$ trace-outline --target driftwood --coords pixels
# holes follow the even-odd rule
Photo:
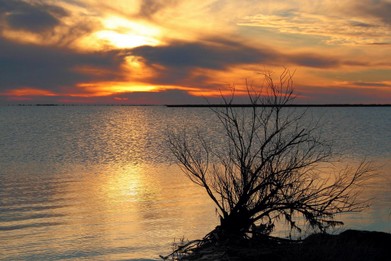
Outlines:
[[[164,260],[172,259],[170,260],[176,260],[180,259],[180,257],[190,254],[193,250],[197,248],[202,241],[203,240],[193,240],[185,243],[182,242],[180,243],[179,244],[174,242],[174,244],[173,244],[175,249],[173,252],[166,256],[165,256],[160,255],[158,256]]]
[[[174,249],[169,255],[164,256],[160,255],[160,258],[164,260],[197,260],[201,259],[210,260],[226,260],[231,255],[230,252],[237,252],[244,251],[248,252],[249,248],[258,249],[263,247],[268,249],[269,252],[272,248],[276,247],[300,244],[303,241],[299,240],[285,239],[257,233],[249,233],[241,238],[221,236],[221,228],[218,226],[201,240],[195,240],[184,242],[183,238],[179,243],[173,243]]]

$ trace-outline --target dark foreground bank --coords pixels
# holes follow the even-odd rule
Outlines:
[[[190,254],[179,256],[179,260],[246,260],[250,261],[255,260],[264,260],[281,261],[290,260],[294,261],[303,260],[327,260],[360,261],[373,260],[378,261],[387,260],[391,260],[391,234],[380,232],[376,232],[348,230],[338,235],[320,234],[314,234],[301,241],[296,241],[266,238],[262,239],[253,239],[237,242],[219,245],[204,245],[195,249]]]

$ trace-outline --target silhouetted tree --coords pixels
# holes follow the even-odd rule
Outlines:
[[[305,111],[285,106],[294,100],[292,76],[287,69],[280,76],[278,83],[274,82],[270,73],[265,74],[265,81],[262,88],[246,84],[250,106],[243,108],[234,107],[234,94],[228,98],[223,97],[225,107],[211,107],[223,129],[221,140],[221,144],[210,143],[204,135],[190,136],[184,132],[169,133],[169,145],[180,166],[191,181],[203,187],[216,206],[221,222],[214,232],[215,239],[244,238],[248,232],[258,233],[268,235],[274,228],[275,221],[286,220],[292,229],[300,230],[302,225],[298,220],[322,231],[341,222],[335,220],[336,213],[359,211],[364,207],[363,202],[358,201],[355,187],[365,180],[370,172],[369,164],[363,161],[356,169],[348,168],[335,173],[325,168],[324,164],[331,163],[333,155],[331,146],[321,137],[317,122],[309,120]]]

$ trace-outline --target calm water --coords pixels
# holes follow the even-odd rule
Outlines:
[[[201,189],[192,184],[170,161],[170,155],[164,143],[166,129],[192,129],[199,127],[207,129],[207,135],[216,135],[217,128],[213,114],[205,108],[123,107],[0,107],[0,260],[158,260],[158,255],[168,253],[174,240],[183,237],[190,239],[200,238],[217,225],[217,217],[213,206]],[[322,118],[324,135],[335,140],[336,149],[344,152],[347,162],[353,163],[364,157],[377,161],[380,175],[367,187],[363,197],[373,197],[372,206],[362,213],[343,215],[347,227],[391,232],[391,108],[311,108],[310,112],[314,118]]]

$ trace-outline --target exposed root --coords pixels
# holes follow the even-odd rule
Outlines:
[[[173,252],[166,256],[159,255],[164,260],[198,260],[205,257],[210,257],[204,260],[230,260],[229,256],[233,250],[236,252],[244,251],[254,247],[259,248],[274,248],[276,247],[294,245],[301,242],[297,240],[284,239],[265,235],[255,234],[248,235],[244,234],[240,237],[222,237],[221,232],[219,226],[206,235],[203,239],[199,240],[186,241],[182,239],[179,243],[173,243]]]

